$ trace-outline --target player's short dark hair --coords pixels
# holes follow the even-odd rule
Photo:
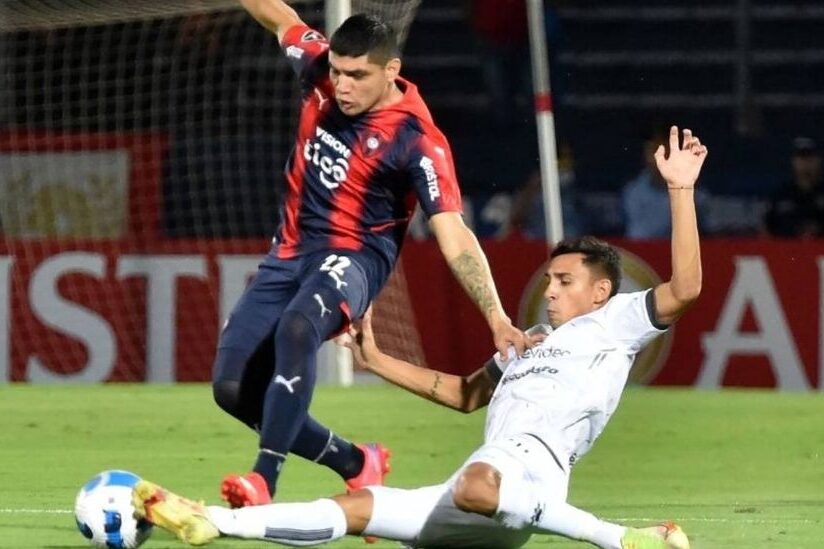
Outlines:
[[[622,276],[620,256],[614,247],[603,241],[592,236],[585,236],[576,238],[566,239],[558,243],[550,254],[550,259],[561,255],[573,253],[580,253],[584,255],[583,263],[599,274],[609,279],[612,284],[610,297],[617,294],[621,281]]]
[[[346,19],[333,34],[330,41],[330,50],[339,56],[356,57],[367,55],[370,62],[383,65],[392,59],[400,56],[396,33],[391,26],[375,15],[365,14],[356,14]]]

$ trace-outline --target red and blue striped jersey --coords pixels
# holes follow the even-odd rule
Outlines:
[[[461,211],[462,205],[451,150],[445,137],[436,126],[415,85],[399,77],[396,82],[403,94],[401,102],[354,117],[344,115],[336,104],[328,66],[328,41],[317,31],[302,25],[288,29],[282,40],[282,48],[301,81],[304,93],[296,143],[285,169],[287,191],[274,253],[284,259],[323,249],[340,249],[377,252],[390,268],[396,259],[417,200],[427,216],[448,211]]]

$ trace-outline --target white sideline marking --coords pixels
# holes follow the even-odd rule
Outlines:
[[[17,514],[69,514],[73,512],[71,510],[61,509],[22,509],[4,508],[0,508],[0,513]]]
[[[726,518],[698,517],[676,517],[667,519],[677,523],[688,522],[714,522],[718,523],[773,524],[793,523],[814,524],[820,523],[822,521],[810,519],[797,518],[775,519],[758,519],[742,518],[738,519]],[[620,523],[639,522],[661,522],[662,518],[636,517],[619,517],[617,518],[606,518],[603,519]]]
[[[775,519],[727,518],[699,517],[676,517],[669,520],[677,522],[741,523],[750,524],[773,524],[792,523],[815,524],[822,522],[818,520],[798,518]],[[13,514],[71,514],[73,511],[65,509],[26,509],[0,508],[0,513]],[[623,523],[648,522],[656,523],[662,520],[660,517],[611,517],[606,519],[607,520]]]

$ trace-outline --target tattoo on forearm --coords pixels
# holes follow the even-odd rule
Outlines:
[[[437,389],[441,382],[441,378],[440,373],[436,372],[435,373],[435,379],[433,385],[430,390],[430,395],[432,398],[436,398],[437,394]]]
[[[486,271],[475,257],[470,252],[463,252],[456,258],[450,262],[450,266],[455,276],[461,283],[472,300],[476,303],[483,313],[487,312],[494,309],[496,305],[495,297],[488,283],[488,277]]]

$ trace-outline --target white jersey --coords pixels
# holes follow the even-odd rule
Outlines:
[[[598,310],[570,320],[553,331],[547,326],[543,327],[548,334],[545,340],[519,357],[506,363],[489,362],[487,368],[499,381],[489,406],[485,431],[486,442],[525,433],[533,435],[550,448],[559,465],[566,469],[589,450],[606,425],[618,404],[636,354],[650,341],[666,330],[666,326],[656,325],[654,321],[654,292],[649,290],[616,295]]]

